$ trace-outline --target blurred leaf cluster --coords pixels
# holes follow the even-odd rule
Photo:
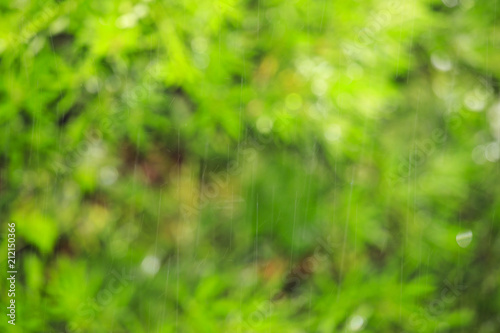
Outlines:
[[[499,98],[500,56],[496,1],[452,0],[369,1],[115,0],[64,0],[60,1],[0,0],[0,197],[1,229],[0,305],[7,305],[7,222],[16,222],[18,279],[16,327],[0,320],[1,332],[469,332],[492,333],[500,331],[500,293],[498,280],[500,253],[498,208],[500,204],[500,102]]]

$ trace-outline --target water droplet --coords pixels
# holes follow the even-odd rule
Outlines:
[[[120,16],[116,21],[116,25],[117,27],[122,29],[126,29],[134,27],[137,23],[138,18],[135,13],[131,13]]]
[[[101,169],[99,174],[100,182],[102,185],[107,186],[112,185],[117,180],[118,176],[118,172],[117,172],[116,168],[107,166],[102,168]]]
[[[438,53],[436,52],[431,55],[431,61],[433,66],[437,69],[441,71],[449,71],[452,67],[452,63],[448,56],[444,54]]]
[[[149,12],[149,7],[143,4],[136,4],[138,5],[134,6],[134,10],[133,8],[135,14],[138,18],[142,18],[146,16]]]
[[[256,126],[259,132],[264,133],[269,133],[271,130],[273,126],[273,120],[270,118],[266,116],[262,116],[257,119]]]
[[[320,96],[324,95],[326,92],[328,88],[328,84],[327,84],[326,80],[319,78],[312,81],[311,90],[315,95]]]
[[[500,158],[500,147],[498,143],[497,142],[493,142],[489,144],[488,144],[485,151],[486,159],[491,162],[495,162],[499,160]]]
[[[350,321],[348,327],[350,331],[359,331],[364,325],[365,321],[363,317],[359,315],[356,315],[352,316]]]
[[[156,274],[158,271],[160,267],[160,260],[155,256],[146,256],[142,262],[141,265],[141,269],[147,274],[152,276]]]
[[[341,136],[341,127],[337,125],[330,125],[325,131],[324,135],[327,140],[331,142],[333,142],[339,140]]]
[[[296,62],[296,66],[300,74],[307,77],[311,76],[312,72],[314,69],[315,64],[314,63],[311,59],[304,59]]]
[[[6,41],[5,40],[0,38],[0,54],[6,49],[7,45]]]
[[[64,16],[62,17],[61,17],[56,20],[50,25],[49,30],[52,35],[55,35],[60,33],[69,26],[70,22],[69,18]]]
[[[40,36],[38,36],[33,39],[29,46],[30,51],[34,54],[36,54],[42,49],[45,44],[45,39]]]
[[[200,69],[204,69],[207,68],[210,62],[210,59],[208,55],[204,53],[198,53],[193,56],[193,62],[196,67]]]
[[[473,235],[472,231],[468,230],[469,231],[460,232],[462,233],[457,234],[456,239],[457,242],[460,247],[465,248],[471,243],[473,236]]]
[[[90,93],[97,93],[99,90],[99,81],[97,77],[93,76],[92,75],[85,83],[85,89]]]
[[[490,124],[492,134],[499,142],[500,140],[500,103],[497,102],[497,103],[492,106],[488,111],[489,124]]]
[[[458,0],[442,0],[442,1],[446,6],[450,8],[454,7],[458,5]]]
[[[478,89],[476,89],[467,93],[464,99],[464,103],[470,111],[479,112],[483,110],[486,104],[486,101],[487,95],[483,92]]]
[[[202,37],[195,37],[191,42],[191,46],[194,51],[198,53],[204,53],[207,51],[208,47],[208,40]]]
[[[472,152],[472,160],[477,164],[481,164],[479,165],[486,163],[486,148],[484,145],[480,145],[476,147],[475,147]]]

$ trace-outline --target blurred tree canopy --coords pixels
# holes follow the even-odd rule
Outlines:
[[[500,57],[496,1],[453,0],[367,1],[293,0],[252,1],[76,0],[54,1],[2,0],[0,4],[0,185],[1,233],[0,305],[7,307],[7,222],[16,222],[17,271],[17,325],[9,325],[2,312],[1,332],[496,332],[500,331],[499,243],[499,208],[500,110],[499,95]]]

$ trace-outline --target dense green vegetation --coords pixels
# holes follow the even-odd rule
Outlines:
[[[499,34],[496,0],[346,1],[307,0],[281,1],[121,0],[1,1],[0,6],[0,248],[1,332],[469,332],[492,333],[500,331],[499,240],[500,173]],[[16,222],[16,326],[8,324],[7,235],[9,222]]]

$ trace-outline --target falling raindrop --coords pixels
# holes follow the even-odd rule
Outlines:
[[[465,248],[471,243],[473,236],[473,235],[472,231],[468,230],[457,234],[456,239],[457,242],[460,247]]]

